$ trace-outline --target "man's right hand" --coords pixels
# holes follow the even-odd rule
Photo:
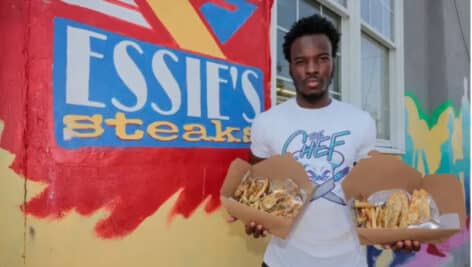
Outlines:
[[[267,236],[268,232],[263,226],[254,222],[250,222],[250,223],[245,225],[246,233],[247,234],[251,236],[251,235],[255,238],[263,237],[261,238],[263,238]]]
[[[250,235],[254,236],[254,238],[265,237],[267,236],[268,232],[262,225],[259,225],[254,222],[250,222],[250,223],[245,225],[246,232],[249,236]],[[232,223],[238,220],[236,217],[231,216],[226,220],[230,223]]]

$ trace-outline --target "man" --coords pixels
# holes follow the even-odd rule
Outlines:
[[[341,186],[342,181],[357,160],[367,155],[374,147],[376,136],[375,122],[368,113],[349,104],[338,101],[330,97],[328,90],[334,71],[334,60],[338,47],[340,35],[329,21],[318,15],[314,15],[300,20],[294,24],[285,37],[283,48],[284,55],[289,64],[289,71],[296,89],[296,97],[259,114],[253,123],[251,131],[251,163],[256,163],[271,156],[287,153],[292,153],[297,160],[303,164],[311,181],[319,187],[312,200],[287,240],[272,237],[265,254],[263,266],[278,267],[308,267],[324,266],[348,267],[367,266],[366,261],[360,247]],[[252,222],[246,226],[246,233],[255,237],[264,236],[268,233],[263,226]],[[405,248],[410,251],[419,249],[419,242],[401,241],[389,246],[395,249]]]

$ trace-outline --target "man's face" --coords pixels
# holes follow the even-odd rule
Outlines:
[[[332,49],[331,44],[327,36],[323,34],[315,34],[313,35],[306,35],[297,39],[292,43],[291,52],[290,72],[298,94],[309,102],[316,102],[328,93],[328,87],[330,83],[333,71],[333,59],[331,53]]]

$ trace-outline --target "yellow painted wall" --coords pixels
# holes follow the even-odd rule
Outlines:
[[[24,253],[24,217],[19,208],[23,202],[24,196],[24,192],[25,180],[21,177],[17,175],[10,169],[8,167],[13,160],[13,155],[2,149],[0,149],[0,267],[9,267],[24,266],[23,251]],[[3,128],[3,122],[0,120],[0,138]]]
[[[119,267],[138,266],[142,267],[151,266],[193,266],[197,267],[220,266],[256,266],[260,265],[267,240],[246,238],[241,222],[226,223],[227,214],[221,209],[209,215],[203,210],[204,202],[189,219],[177,216],[169,224],[167,218],[178,193],[171,198],[153,215],[148,218],[132,233],[122,239],[113,239],[105,240],[96,236],[94,230],[95,224],[106,215],[105,209],[89,217],[81,216],[74,212],[70,212],[63,218],[59,220],[39,219],[29,216],[25,218],[19,207],[23,203],[25,180],[8,168],[14,156],[0,148],[0,267],[64,267],[87,266],[91,267],[110,266]],[[27,181],[27,199],[40,193],[44,189],[39,183]],[[26,247],[26,259],[22,257]]]
[[[30,216],[25,217],[20,208],[25,196],[25,182],[26,184],[26,201],[40,193],[45,188],[36,182],[27,181],[9,168],[15,156],[0,148],[0,267],[61,267],[88,266],[92,267],[107,266],[122,267],[133,266],[193,266],[197,267],[218,266],[256,266],[260,265],[267,240],[246,239],[241,222],[226,223],[227,214],[221,209],[209,215],[203,210],[204,202],[188,220],[177,215],[169,224],[167,218],[178,193],[168,200],[156,213],[145,220],[134,232],[122,239],[104,240],[95,235],[94,228],[95,224],[106,215],[106,211],[100,211],[89,217],[81,216],[72,211],[59,220],[40,219]],[[0,131],[4,124],[0,123]]]
[[[201,207],[194,213],[190,219],[176,218],[168,225],[167,217],[176,197],[174,196],[153,215],[147,219],[131,234],[122,239],[103,240],[94,235],[94,227],[97,221],[107,214],[99,212],[90,217],[83,217],[73,213],[58,221],[39,220],[32,218],[28,219],[28,228],[34,229],[35,235],[28,234],[26,245],[27,252],[26,267],[39,267],[112,266],[116,267],[135,266],[145,267],[150,266],[199,266],[203,267],[214,266],[259,266],[265,245],[264,240],[250,240],[245,238],[241,223],[228,224],[225,220],[227,215],[221,210],[208,216]]]
[[[24,185],[22,180],[12,173],[2,181],[0,233],[2,237],[0,244],[0,267],[28,266],[33,267],[113,266],[117,267],[124,266],[202,266],[259,266],[267,240],[246,239],[241,222],[226,223],[226,213],[221,209],[209,216],[201,207],[188,220],[178,216],[171,222],[167,224],[167,216],[176,198],[172,197],[158,212],[144,221],[135,232],[122,239],[103,240],[95,235],[93,230],[96,223],[107,214],[103,210],[90,217],[84,217],[72,212],[60,220],[37,219],[27,216],[26,233],[26,242],[24,246],[24,218],[19,208],[22,202]],[[3,164],[12,160],[12,156],[2,150],[1,157],[2,173],[10,170]],[[41,187],[28,182],[28,198],[42,191]],[[26,264],[22,256],[26,244]]]

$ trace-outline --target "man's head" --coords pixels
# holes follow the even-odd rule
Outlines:
[[[297,91],[297,98],[305,102],[313,104],[323,100],[329,100],[328,88],[334,71],[334,59],[337,52],[340,35],[332,23],[317,14],[309,17],[303,18],[293,24],[290,30],[285,36],[283,47],[284,56],[289,63],[289,70]]]

